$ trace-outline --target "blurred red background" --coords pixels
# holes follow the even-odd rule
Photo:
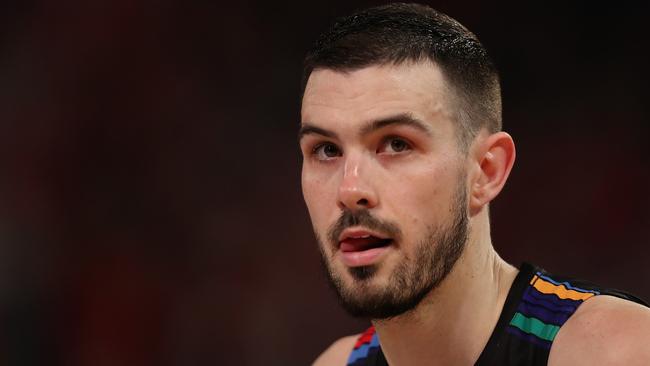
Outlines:
[[[336,16],[378,2],[319,2],[315,3],[164,1],[28,1],[0,3],[0,363],[7,365],[160,365],[235,364],[305,365],[338,336],[362,330],[367,322],[348,318],[325,283],[300,190],[300,157],[295,138],[299,119],[299,82],[303,53]],[[601,8],[585,3],[545,2],[500,4],[442,1],[429,4],[458,19],[479,35],[502,71],[505,127],[518,145],[518,160],[506,189],[492,206],[493,240],[502,257],[515,264],[527,259],[552,271],[588,279],[650,299],[650,218],[647,188],[650,184],[647,27],[646,6]]]

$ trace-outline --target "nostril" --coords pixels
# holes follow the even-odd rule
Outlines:
[[[361,199],[357,201],[358,206],[359,205],[366,206],[368,205],[368,200],[364,198],[365,199]]]

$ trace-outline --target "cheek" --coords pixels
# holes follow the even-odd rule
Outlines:
[[[399,181],[392,185],[393,189],[387,193],[391,196],[391,209],[396,213],[396,217],[406,232],[418,232],[439,224],[441,220],[445,220],[455,187],[456,182],[445,167],[419,170],[402,177]]]
[[[319,177],[316,177],[307,173],[303,172],[301,181],[303,197],[310,215],[313,225],[320,228],[324,219],[328,214],[328,208],[332,199],[331,184]]]

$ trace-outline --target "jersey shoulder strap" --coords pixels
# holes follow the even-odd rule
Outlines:
[[[486,346],[475,364],[480,366],[493,365],[547,365],[549,353],[553,342],[560,329],[577,310],[582,303],[598,295],[611,295],[648,306],[645,302],[630,294],[617,290],[602,287],[586,281],[551,274],[536,266],[524,262],[512,286],[498,322]]]
[[[364,366],[377,365],[377,356],[380,350],[380,346],[378,336],[373,325],[359,336],[348,359],[347,366]]]

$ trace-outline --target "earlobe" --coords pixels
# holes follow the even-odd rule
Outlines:
[[[498,132],[481,139],[476,147],[474,156],[478,170],[476,178],[473,183],[471,192],[470,205],[471,212],[478,212],[493,199],[499,194],[506,182],[515,160],[516,153],[514,143],[511,136],[504,132]]]

